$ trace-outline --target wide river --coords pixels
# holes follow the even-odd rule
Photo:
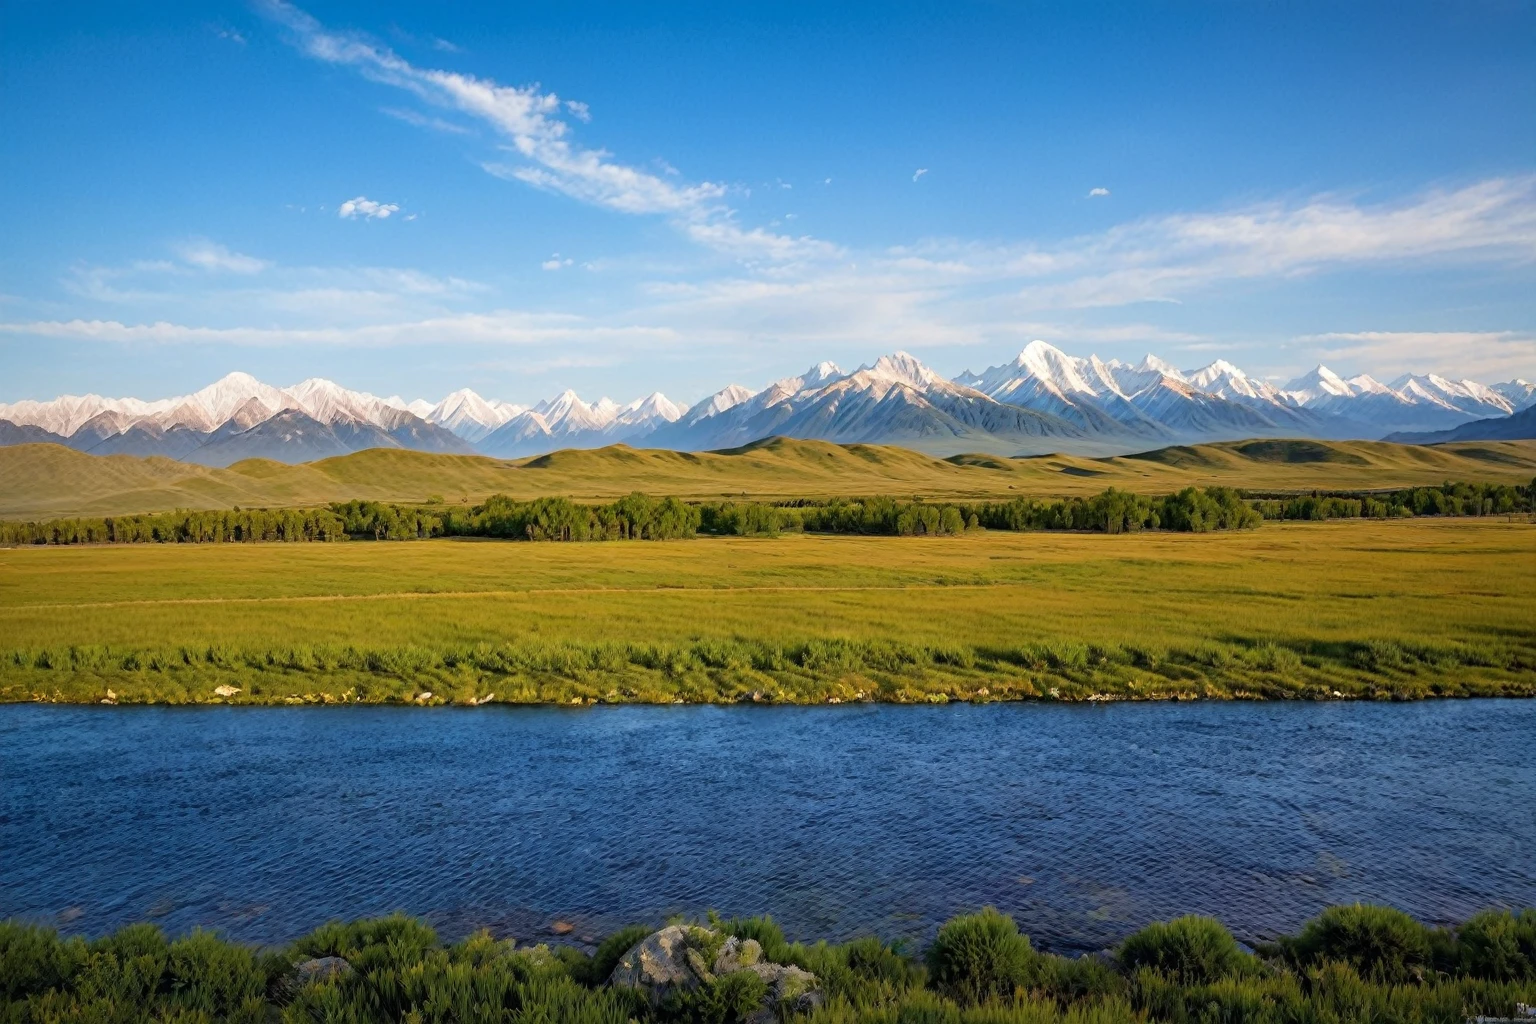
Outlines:
[[[1393,904],[1433,923],[1458,920],[1487,905],[1536,906],[1536,701],[1452,701],[1394,705],[1245,703],[792,708],[605,707],[587,709],[147,708],[0,707],[0,913],[90,934],[149,918],[175,934],[203,925],[251,942],[284,942],[327,920],[403,911],[426,917],[450,937],[483,926],[528,942],[550,938],[555,921],[571,922],[578,940],[630,921],[659,921],[672,913],[773,914],[793,937],[928,936],[945,917],[990,903],[1012,914],[1040,945],[1064,951],[1102,948],[1145,922],[1189,911],[1215,915],[1249,941],[1291,929],[1326,905],[1359,900]]]

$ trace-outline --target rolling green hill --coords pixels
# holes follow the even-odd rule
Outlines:
[[[155,458],[92,456],[47,443],[0,448],[0,519],[122,514],[187,508],[268,507],[364,498],[412,502],[437,495],[450,502],[481,499],[497,491],[521,498],[559,495],[605,500],[634,490],[690,498],[749,496],[760,498],[882,494],[958,497],[1085,494],[1116,486],[1152,495],[1194,484],[1284,490],[1403,487],[1459,479],[1525,483],[1536,477],[1536,441],[1472,442],[1434,446],[1302,440],[1263,440],[1171,447],[1132,456],[1097,459],[1058,455],[1017,458],[961,454],[944,460],[894,446],[852,445],[774,438],[736,449],[705,453],[634,449],[620,444],[597,450],[567,450],[520,460],[375,449],[298,466],[251,459],[220,470]]]

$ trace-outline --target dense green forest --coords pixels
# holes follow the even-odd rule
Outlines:
[[[154,925],[139,923],[92,941],[19,922],[0,923],[0,1020],[5,1024],[283,1022],[610,1024],[741,1024],[749,1019],[826,1024],[1460,1024],[1472,1017],[1515,1017],[1519,1004],[1536,1003],[1536,911],[1488,910],[1453,929],[1430,928],[1389,907],[1330,907],[1291,936],[1247,950],[1215,919],[1191,916],[1149,925],[1108,953],[1068,958],[1036,950],[1011,918],[990,909],[949,920],[918,957],[905,945],[869,937],[842,944],[789,942],[769,917],[684,923],[689,965],[665,991],[618,984],[613,971],[651,928],[626,927],[594,947],[518,945],[485,932],[445,945],[427,924],[403,916],[324,926],[282,950],[255,950],[200,931],[171,941]],[[763,979],[786,973],[775,964],[803,970],[793,995]],[[729,961],[720,952],[751,946],[751,956]]]
[[[1536,481],[1530,487],[1456,482],[1392,492],[1255,497],[1227,487],[1188,488],[1164,497],[1148,497],[1111,488],[1097,495],[1051,501],[1021,497],[1006,502],[942,503],[886,498],[692,503],[636,493],[606,504],[584,504],[557,497],[518,501],[499,494],[469,508],[354,501],[319,508],[215,510],[29,522],[0,522],[0,545],[130,543],[322,542],[358,538],[397,540],[452,536],[561,541],[690,538],[698,534],[765,535],[793,532],[906,536],[953,536],[978,528],[1015,531],[1064,530],[1117,533],[1153,530],[1196,532],[1255,528],[1263,519],[1310,520],[1367,517],[1497,515],[1536,510]]]

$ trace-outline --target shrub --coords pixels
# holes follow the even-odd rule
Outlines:
[[[964,1003],[979,1003],[991,997],[1010,997],[1016,988],[1027,984],[1035,956],[1027,937],[1020,934],[1012,918],[988,906],[979,913],[953,918],[940,929],[927,955],[930,979],[938,990]]]
[[[1292,962],[1303,967],[1329,962],[1347,963],[1364,978],[1387,984],[1405,984],[1422,978],[1432,959],[1430,934],[1427,928],[1400,911],[1387,907],[1355,904],[1329,908],[1305,925],[1299,935],[1282,940],[1282,946]]]
[[[675,989],[661,1002],[661,1019],[678,1024],[739,1024],[766,1002],[767,984],[756,974],[749,971],[738,971],[712,980],[691,991]]]
[[[1189,915],[1166,922],[1154,922],[1126,939],[1119,951],[1120,962],[1129,972],[1144,967],[1151,968],[1183,984],[1207,984],[1232,975],[1242,967],[1245,956],[1229,932],[1214,918]]]
[[[89,955],[85,943],[79,939],[61,940],[53,930],[12,921],[2,921],[0,925],[0,1004],[65,986],[86,961]]]
[[[1072,958],[1057,956],[1041,956],[1038,961],[1039,969],[1032,989],[1039,994],[1051,997],[1064,1007],[1080,1002],[1106,999],[1123,993],[1125,981],[1112,963],[1092,954]]]
[[[777,963],[794,963],[792,947],[786,940],[781,928],[774,921],[770,915],[743,919],[733,919],[721,925],[724,933],[744,940],[751,939],[759,943],[765,959]]]
[[[1473,916],[1456,932],[1459,971],[1469,976],[1490,981],[1536,981],[1536,910],[1526,909],[1515,915],[1507,910],[1485,910]]]
[[[844,956],[847,968],[862,980],[884,983],[899,989],[915,983],[921,978],[921,969],[898,949],[885,944],[875,937],[866,937],[849,942],[844,948]]]

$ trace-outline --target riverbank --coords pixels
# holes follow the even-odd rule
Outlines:
[[[952,701],[1375,700],[1536,696],[1536,660],[1518,646],[1381,640],[1277,643],[1255,639],[1206,642],[1193,649],[1067,641],[1000,648],[835,638],[782,642],[735,640],[669,644],[534,642],[456,647],[342,648],[299,646],[242,650],[226,645],[150,649],[78,647],[13,651],[0,662],[0,701],[78,704],[396,705],[431,706],[645,704],[742,704],[947,703]]]
[[[80,1020],[308,1021],[503,1020],[677,1024],[933,1022],[1008,1024],[1243,1021],[1251,1023],[1404,1021],[1453,1024],[1475,1016],[1514,1017],[1521,1004],[1536,1002],[1536,911],[1489,910],[1452,929],[1430,929],[1394,909],[1354,905],[1327,909],[1296,933],[1246,950],[1213,918],[1190,917],[1149,925],[1102,954],[1071,958],[1036,951],[1011,918],[989,910],[948,920],[921,953],[871,937],[840,944],[789,942],[770,918],[675,922],[665,929],[634,925],[590,946],[527,944],[483,932],[446,946],[425,923],[402,916],[323,927],[280,950],[256,950],[200,932],[170,942],[154,925],[134,925],[90,942],[15,922],[0,925],[0,990],[6,1019],[18,1022]]]

